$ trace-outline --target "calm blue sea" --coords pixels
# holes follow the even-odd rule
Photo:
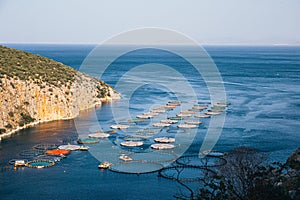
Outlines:
[[[266,46],[208,46],[204,48],[216,63],[224,82],[228,101],[231,103],[227,112],[226,120],[219,140],[214,149],[221,151],[228,151],[238,146],[247,146],[268,153],[270,161],[285,161],[288,155],[300,146],[300,47]],[[26,168],[15,171],[9,166],[8,161],[13,158],[18,158],[18,154],[23,150],[30,149],[36,144],[55,143],[63,143],[75,141],[77,136],[73,120],[46,123],[20,132],[12,137],[0,142],[0,199],[143,199],[174,199],[173,195],[183,190],[176,182],[162,178],[155,173],[137,175],[121,174],[108,171],[101,171],[96,167],[100,162],[87,152],[73,152],[65,159],[53,167],[40,170]],[[143,51],[139,51],[115,63],[111,71],[110,70],[103,80],[114,86],[115,78],[125,73],[127,69],[137,63],[142,64],[149,60],[159,60],[164,64],[172,66],[180,72],[186,72],[186,76],[194,87],[201,89],[201,94],[197,94],[201,100],[210,100],[203,80],[186,69],[183,61],[165,52],[159,52],[152,49],[148,49]],[[6,46],[42,55],[78,69],[86,56],[95,47],[91,45],[32,45],[10,44]],[[134,115],[148,110],[152,104],[160,104],[172,98],[172,94],[154,85],[147,85],[138,89],[130,102],[130,113]],[[110,109],[119,103],[107,103],[97,110],[98,121],[109,126],[113,121]],[[204,135],[196,138],[188,153],[198,153]],[[170,82],[175,80],[169,77]],[[89,115],[88,111],[82,114]]]

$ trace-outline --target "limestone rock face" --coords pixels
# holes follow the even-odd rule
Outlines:
[[[81,110],[87,109],[97,105],[101,105],[102,102],[120,98],[120,95],[109,86],[102,81],[77,71],[60,63],[47,59],[43,57],[16,50],[12,50],[8,48],[0,46],[0,135],[25,126],[32,123],[47,121],[73,118],[77,116]],[[44,72],[46,66],[48,71]],[[16,56],[16,61],[12,62]],[[26,59],[29,55],[30,59]],[[2,47],[4,49],[1,53]]]

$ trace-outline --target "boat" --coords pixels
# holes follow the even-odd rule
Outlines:
[[[202,122],[201,121],[193,120],[187,120],[186,119],[185,124],[198,125],[202,124]]]
[[[110,134],[104,133],[96,133],[92,134],[87,135],[92,138],[107,138],[111,135]]]
[[[170,126],[170,124],[164,123],[154,123],[153,126],[156,127],[166,127]]]
[[[127,129],[131,126],[123,124],[122,124],[114,124],[116,125],[111,125],[110,128],[115,129]]]
[[[133,159],[128,156],[124,154],[122,154],[119,158],[120,160],[127,161],[132,161]]]
[[[154,141],[160,143],[171,143],[175,142],[175,138],[163,137],[159,137],[161,138],[155,138]]]
[[[88,151],[89,149],[89,147],[84,145],[82,146],[80,146],[79,150],[82,151]]]
[[[152,143],[151,148],[159,150],[163,150],[172,149],[175,147],[173,144],[153,144]]]
[[[106,162],[102,162],[102,163],[98,165],[98,168],[102,169],[106,169],[111,168],[109,167],[113,164],[112,163],[105,161]]]
[[[178,120],[174,120],[169,119],[165,120],[162,120],[160,121],[161,123],[172,124],[178,123]]]
[[[22,167],[26,165],[26,164],[25,160],[15,160],[14,165],[16,167]]]
[[[189,124],[180,124],[176,127],[181,128],[197,128],[197,125]]]
[[[123,141],[125,142],[121,142],[120,144],[121,146],[132,147],[136,147],[144,145],[143,144],[143,142],[139,141]]]
[[[210,115],[202,114],[195,114],[194,117],[199,118],[210,118]]]

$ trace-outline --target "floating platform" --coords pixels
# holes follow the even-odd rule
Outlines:
[[[193,120],[187,120],[186,119],[185,124],[194,125],[199,125],[203,123],[201,121]]]
[[[163,120],[159,121],[162,123],[169,124],[174,124],[178,123],[178,120],[174,120],[168,119],[167,120]]]
[[[178,117],[186,118],[187,117],[191,117],[193,115],[191,114],[185,114],[181,113],[176,115]]]
[[[169,127],[170,125],[171,124],[163,123],[154,123],[153,126],[156,127]]]
[[[204,113],[207,115],[218,115],[222,113],[223,112],[217,111],[219,112],[215,111],[209,111]]]
[[[173,144],[153,144],[152,143],[151,148],[159,150],[163,150],[172,149],[175,147]]]
[[[210,118],[210,115],[204,114],[195,114],[194,117],[199,118]]]
[[[80,144],[94,144],[99,142],[99,139],[97,138],[80,138],[77,142]]]
[[[123,141],[125,142],[121,142],[120,144],[121,146],[132,147],[136,147],[144,145],[143,144],[143,142],[139,141]]]
[[[195,110],[200,110],[201,111],[207,108],[207,106],[203,105],[194,105],[193,108]]]
[[[81,149],[80,148],[80,146],[78,145],[73,145],[70,144],[66,145],[62,145],[57,148],[63,150],[68,150],[73,151]]]
[[[48,155],[56,155],[57,156],[66,155],[70,153],[70,150],[56,149],[54,150],[47,150],[46,153]]]
[[[175,138],[163,137],[159,137],[161,138],[155,138],[154,141],[160,143],[174,143],[175,142]]]
[[[197,128],[197,125],[189,124],[180,124],[176,127],[181,128]]]
[[[92,138],[107,138],[111,135],[110,134],[104,133],[96,133],[92,134],[87,135]]]
[[[137,115],[136,118],[145,119],[150,119],[154,117],[153,115]]]
[[[127,129],[131,126],[123,124],[122,124],[117,124],[115,125],[111,125],[110,128],[115,129]]]
[[[133,119],[129,119],[128,122],[136,123],[145,122],[147,121],[144,119],[139,118],[135,118]]]

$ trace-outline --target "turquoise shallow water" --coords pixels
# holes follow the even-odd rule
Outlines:
[[[269,154],[271,160],[284,162],[288,155],[300,145],[300,113],[300,47],[223,47],[211,46],[205,48],[214,60],[223,78],[228,100],[231,104],[228,110],[221,136],[215,148],[220,151],[227,151],[240,145],[252,147]],[[56,199],[60,198],[79,199],[99,198],[104,199],[172,199],[174,194],[179,191],[179,185],[172,181],[158,177],[156,173],[137,175],[120,174],[108,171],[99,171],[97,167],[99,163],[89,152],[74,152],[53,167],[41,170],[24,168],[16,171],[6,167],[9,160],[17,157],[20,152],[41,143],[64,143],[73,142],[78,137],[73,120],[44,123],[23,131],[12,137],[0,143],[0,163],[2,167],[0,174],[0,189],[1,199],[19,199],[20,195],[23,199]],[[137,51],[115,63],[114,67],[104,76],[104,80],[112,85],[116,83],[117,78],[137,63],[144,63],[153,60],[158,60],[167,65],[172,65],[177,70],[185,74],[191,84],[202,93],[197,95],[203,100],[209,100],[208,92],[202,79],[191,71],[186,70],[188,66],[179,59],[168,53],[148,49],[143,51]],[[93,46],[60,45],[9,45],[9,46],[39,54],[53,59],[78,69],[86,55],[92,50]],[[173,97],[172,93],[154,85],[147,85],[138,89],[130,100],[130,112],[132,116],[148,110],[152,105],[164,102]],[[114,121],[111,112],[111,108],[120,106],[117,102],[105,104],[96,113],[99,121],[106,129]],[[188,151],[191,154],[198,153],[201,144],[207,127],[205,122]],[[90,114],[87,110],[82,116],[87,118]],[[132,79],[131,82],[138,82],[142,80]],[[174,81],[171,77],[165,81]]]

